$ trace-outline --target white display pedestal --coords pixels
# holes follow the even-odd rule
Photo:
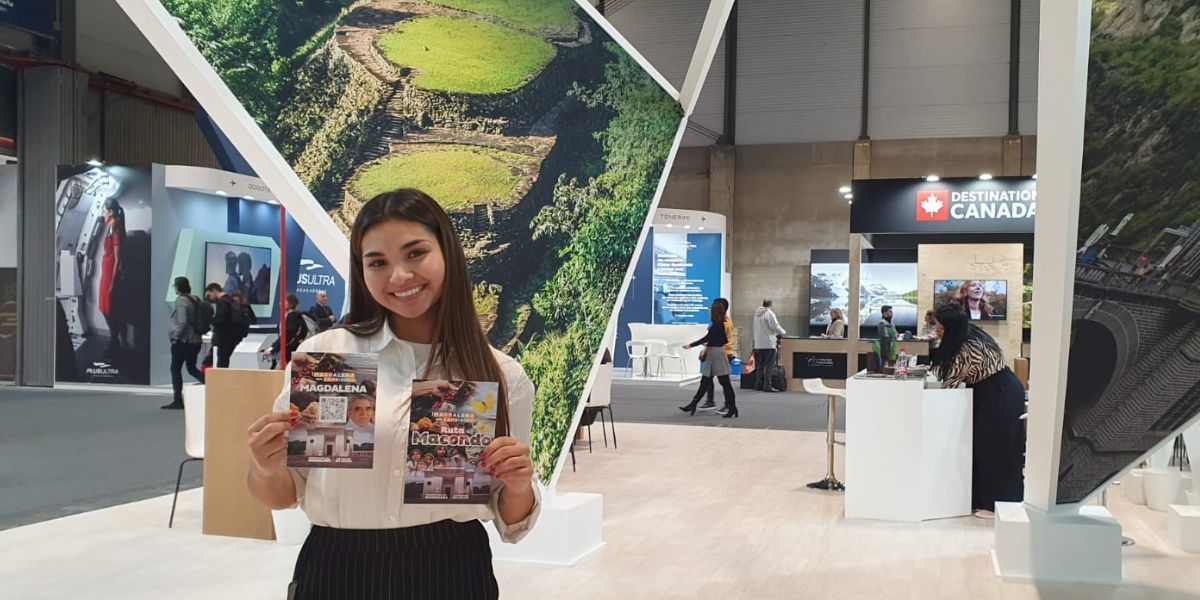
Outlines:
[[[235,348],[230,360],[229,368],[238,369],[262,369],[267,367],[260,361],[260,352],[271,344],[276,336],[272,334],[251,333],[240,343]]]
[[[537,522],[529,534],[516,545],[502,542],[494,527],[487,527],[494,559],[568,566],[573,564],[600,548],[604,545],[602,534],[603,510],[602,496],[598,494],[572,493],[554,494],[552,490],[543,492],[541,511]]]
[[[1167,512],[1167,524],[1168,536],[1175,545],[1186,552],[1195,553],[1200,553],[1200,506],[1170,505]]]
[[[846,383],[845,517],[915,522],[925,520],[971,515],[972,438],[973,390],[928,388],[923,379],[902,380],[852,377]]]
[[[1105,507],[1084,505],[1078,511],[1048,514],[1019,503],[997,502],[996,507],[994,560],[997,575],[1008,578],[1087,583],[1120,584],[1122,576],[1122,529]]]

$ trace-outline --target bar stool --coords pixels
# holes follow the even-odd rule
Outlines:
[[[807,487],[815,489],[841,491],[845,490],[845,485],[836,478],[835,471],[835,445],[845,445],[845,441],[838,441],[835,436],[836,416],[836,405],[838,396],[845,399],[846,395],[845,390],[830,388],[824,385],[822,379],[805,379],[801,382],[806,392],[815,395],[827,395],[828,410],[827,423],[827,472],[825,478],[819,481],[808,483]]]

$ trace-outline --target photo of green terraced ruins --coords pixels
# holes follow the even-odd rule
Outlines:
[[[160,0],[342,230],[346,233],[363,203],[379,192],[406,187],[421,188],[439,201],[452,216],[467,253],[480,318],[493,344],[517,358],[537,386],[532,446],[541,479],[549,481],[578,404],[683,116],[678,104],[572,0]]]

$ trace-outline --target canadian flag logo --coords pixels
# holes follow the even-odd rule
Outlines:
[[[947,221],[949,217],[949,190],[924,190],[917,192],[916,217],[917,222],[928,221]]]

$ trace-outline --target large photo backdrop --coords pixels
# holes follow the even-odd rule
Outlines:
[[[1073,323],[1057,500],[1060,505],[1084,500],[1104,483],[1200,414],[1200,180],[1200,22],[1194,0],[1164,0],[1150,4],[1137,0],[1095,0],[1092,25]]]
[[[377,193],[403,187],[421,188],[442,203],[454,220],[467,251],[480,316],[493,344],[518,358],[537,386],[532,446],[541,477],[548,482],[563,445],[681,123],[682,108],[652,77],[571,0],[160,0],[344,233],[365,201]]]

